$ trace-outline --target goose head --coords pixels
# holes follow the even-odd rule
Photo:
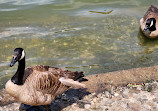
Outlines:
[[[151,18],[147,19],[144,30],[142,30],[146,33],[149,32],[147,33],[151,33],[151,32],[156,30],[156,19],[154,18]]]
[[[25,58],[25,53],[23,48],[16,48],[14,51],[13,57],[11,63],[10,62],[10,67],[15,66],[13,65],[17,62],[21,62],[20,61]]]

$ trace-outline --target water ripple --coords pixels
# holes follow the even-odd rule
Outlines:
[[[0,3],[0,4],[4,4],[17,5],[33,5],[31,4],[41,5],[53,3],[55,0],[1,0]]]
[[[9,27],[11,28],[6,28],[1,31],[0,34],[0,38],[13,37],[11,38],[16,37],[16,38],[18,37],[23,38],[28,37],[26,38],[31,37],[44,37],[46,36],[55,34],[56,37],[62,37],[69,36],[74,33],[70,33],[73,31],[77,31],[82,30],[87,28],[85,27],[81,27],[69,28],[65,28],[61,30],[57,29],[59,30],[53,29],[54,30],[49,30],[44,28],[36,27]]]
[[[0,63],[0,67],[7,66],[9,66],[9,62],[3,62],[5,63]]]

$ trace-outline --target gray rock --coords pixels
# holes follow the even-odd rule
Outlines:
[[[91,105],[89,104],[85,104],[84,107],[86,109],[90,109]]]

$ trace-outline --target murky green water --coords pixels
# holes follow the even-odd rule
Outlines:
[[[0,3],[0,69],[0,88],[4,87],[5,82],[15,73],[17,66],[10,68],[9,65],[15,47],[23,47],[26,51],[27,55],[26,64],[27,66],[40,64],[56,66],[57,67],[62,67],[74,71],[84,71],[86,75],[113,71],[138,67],[157,65],[158,57],[157,58],[158,50],[158,40],[151,40],[144,38],[144,37],[139,30],[139,20],[151,4],[158,4],[157,0],[94,0],[25,0],[1,0]]]

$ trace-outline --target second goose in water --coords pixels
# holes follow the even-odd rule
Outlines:
[[[148,11],[146,13],[142,19],[141,17],[140,24],[141,29],[145,36],[147,36],[149,38],[157,38],[158,36],[158,11],[157,7],[153,6],[149,7]]]

